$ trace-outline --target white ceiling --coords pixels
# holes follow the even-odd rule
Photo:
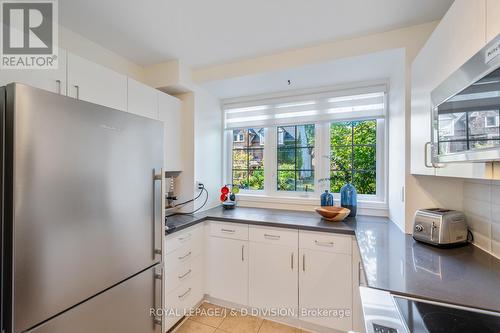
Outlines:
[[[441,18],[454,0],[253,0],[133,0],[59,0],[60,24],[140,65],[147,65],[171,59],[180,59],[192,67],[201,67],[310,45],[326,41],[372,33],[427,22]]]
[[[316,88],[326,86],[345,85],[384,80],[389,80],[396,75],[404,75],[404,49],[395,49],[381,52],[305,66],[293,69],[263,73],[204,83],[203,86],[210,92],[221,99],[236,98],[264,94],[291,91],[301,89]],[[287,84],[290,79],[291,85]]]

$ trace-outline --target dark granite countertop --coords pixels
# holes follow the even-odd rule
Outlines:
[[[396,294],[500,312],[500,260],[472,245],[450,249],[441,249],[416,242],[411,236],[404,233],[387,218],[363,216],[348,219],[343,222],[330,223],[323,220],[313,212],[307,212],[271,209],[249,208],[239,207],[233,210],[223,210],[220,206],[194,215],[176,215],[167,218],[167,224],[176,228],[166,231],[172,233],[208,219],[213,220],[290,228],[356,235],[368,286],[373,288],[386,290]]]
[[[310,212],[270,209],[240,207],[230,210],[225,210],[221,207],[216,207],[194,215],[176,215],[167,217],[167,227],[168,225],[167,233],[178,231],[207,219],[219,221],[227,221],[235,223],[240,223],[281,227],[308,230],[349,234],[354,235],[356,222],[367,217],[349,218],[342,222],[330,223],[324,221],[315,212]],[[369,217],[370,220],[376,219],[382,222],[388,222],[389,220],[385,218],[377,218]]]

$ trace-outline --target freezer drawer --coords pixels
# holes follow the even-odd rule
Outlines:
[[[161,297],[161,281],[155,279],[155,273],[161,265],[157,265],[110,289],[41,325],[27,332],[30,333],[143,333],[161,333],[161,326],[154,324],[154,317],[150,316],[150,308],[159,306]]]

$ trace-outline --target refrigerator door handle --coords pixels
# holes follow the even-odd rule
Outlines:
[[[153,188],[154,193],[153,204],[153,234],[154,240],[153,259],[156,260],[159,254],[161,260],[162,251],[163,245],[161,244],[163,241],[163,236],[162,234],[164,222],[163,215],[164,215],[163,208],[164,193],[163,174],[163,169],[160,169],[160,173],[158,175],[155,170],[153,171],[154,173],[153,177],[154,181]],[[160,194],[158,199],[156,188],[157,183],[159,183],[160,189]],[[157,222],[157,214],[159,214],[161,221]],[[157,231],[159,228],[160,232]],[[159,209],[159,212],[156,210]]]
[[[154,269],[154,305],[155,311],[157,315],[153,316],[153,320],[154,326],[159,326],[163,332],[163,313],[162,309],[163,303],[163,269],[162,265],[160,265]],[[157,287],[158,283],[161,284],[159,288]]]

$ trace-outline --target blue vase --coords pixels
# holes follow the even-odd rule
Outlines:
[[[356,216],[357,202],[357,192],[355,188],[351,183],[347,183],[342,187],[340,191],[341,197],[341,206],[345,208],[350,209],[350,214],[347,216],[352,217]]]
[[[334,199],[333,194],[329,193],[328,190],[324,190],[326,191],[320,196],[321,206],[333,206],[334,204]]]

